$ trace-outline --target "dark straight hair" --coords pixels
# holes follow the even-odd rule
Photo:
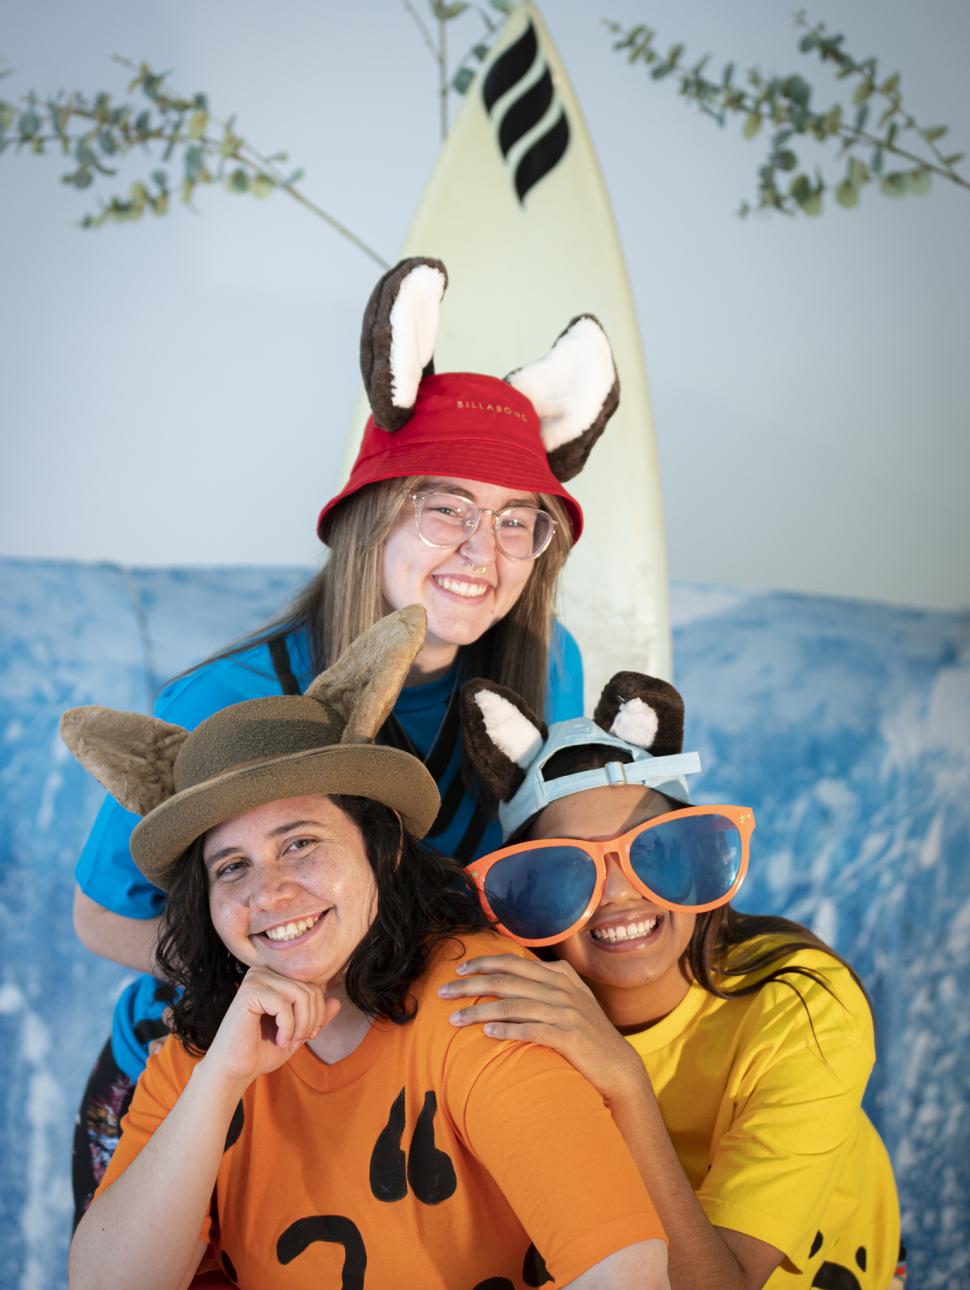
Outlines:
[[[825,954],[847,970],[862,992],[872,1013],[872,1003],[856,971],[833,949],[808,928],[784,917],[741,913],[730,904],[697,915],[693,932],[681,961],[692,979],[708,992],[724,1000],[752,995],[772,981],[790,986],[802,998],[791,977],[808,978],[837,998],[828,981],[815,969],[788,961],[799,951],[811,949]],[[543,767],[543,778],[550,780],[605,766],[610,762],[630,762],[633,756],[623,750],[601,745],[584,745],[561,749]],[[534,818],[518,836],[533,836]],[[685,804],[666,798],[672,812],[682,808]],[[728,980],[745,977],[738,985],[728,987]]]
[[[399,817],[388,807],[366,798],[334,795],[329,798],[358,827],[377,887],[377,910],[374,922],[345,965],[344,985],[351,1002],[367,1015],[400,1024],[411,1022],[418,1008],[409,991],[424,971],[433,948],[442,940],[454,938],[460,954],[460,934],[484,926],[463,870],[456,862],[424,848],[403,830]],[[163,976],[183,991],[172,1004],[173,1030],[187,1051],[197,1053],[208,1050],[247,968],[229,952],[216,933],[209,912],[208,881],[202,858],[203,844],[201,837],[189,847],[177,866],[167,896],[156,960]]]

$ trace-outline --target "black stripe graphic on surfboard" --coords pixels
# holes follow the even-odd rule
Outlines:
[[[507,159],[511,149],[544,119],[552,106],[555,97],[553,81],[548,66],[544,65],[538,78],[519,94],[512,93],[532,71],[541,55],[534,25],[530,21],[522,36],[497,58],[484,77],[482,92],[486,111],[491,115],[497,103],[513,94],[511,101],[498,120],[497,142],[503,157]],[[562,105],[551,127],[534,140],[515,165],[514,186],[520,203],[524,204],[527,193],[556,166],[566,152],[570,136],[569,124]]]

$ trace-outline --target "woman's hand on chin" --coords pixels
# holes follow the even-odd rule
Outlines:
[[[473,958],[460,965],[461,979],[440,987],[438,993],[445,998],[496,996],[451,1014],[452,1025],[484,1024],[485,1033],[494,1038],[537,1043],[558,1051],[595,1086],[609,1105],[629,1095],[645,1077],[642,1060],[608,1020],[591,991],[570,965],[560,961],[549,963],[508,954]]]
[[[304,983],[283,976],[266,967],[253,967],[247,971],[204,1059],[206,1069],[226,1079],[247,1086],[258,1076],[270,1073],[284,1064],[299,1047],[316,1037],[335,1016],[340,1007],[339,999],[326,997],[326,985]]]

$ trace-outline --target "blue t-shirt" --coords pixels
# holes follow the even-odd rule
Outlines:
[[[110,795],[105,798],[77,864],[76,881],[85,895],[116,914],[146,920],[159,916],[164,906],[164,894],[141,875],[130,856],[130,836],[140,817],[124,809]],[[230,657],[214,661],[170,683],[160,693],[154,710],[157,717],[192,730],[213,713],[239,701],[279,694],[281,688],[267,645],[260,643]],[[142,975],[126,987],[116,1004],[112,1027],[112,1051],[118,1067],[135,1081],[146,1063],[148,1042],[165,1032],[161,1022],[167,988],[152,976]],[[551,639],[546,718],[550,723],[583,715],[582,661],[577,643],[566,629],[556,622]],[[456,680],[453,671],[436,681],[403,689],[392,713],[422,756],[427,754],[442,722]],[[471,797],[464,789],[448,826],[426,839],[426,843],[443,854],[451,854],[465,835],[475,807]],[[292,672],[302,692],[313,679],[307,634],[301,630],[288,634],[286,641]],[[498,820],[491,820],[474,849],[476,857],[502,845]],[[455,783],[462,751],[457,740],[437,780],[440,787]]]

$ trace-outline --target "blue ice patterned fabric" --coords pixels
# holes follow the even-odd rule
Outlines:
[[[125,810],[110,795],[105,798],[77,864],[75,875],[79,887],[88,897],[117,914],[146,921],[161,914],[165,895],[140,874],[130,857],[129,839],[139,817]],[[169,683],[161,692],[153,710],[159,718],[192,729],[218,710],[237,702],[281,693],[267,645],[259,644],[230,657],[217,660]],[[130,983],[119,997],[112,1019],[112,1049],[119,1068],[135,1081],[146,1064],[148,1043],[166,1005],[155,978],[143,974]],[[566,629],[556,622],[551,645],[547,721],[559,721],[582,714],[583,692],[582,663],[577,642]],[[454,685],[453,671],[434,682],[404,689],[393,712],[415,746],[425,755],[434,740]],[[307,635],[302,630],[286,637],[292,670],[302,691],[313,680]],[[428,843],[447,855],[465,832],[474,805],[466,792],[448,828]],[[489,824],[475,852],[478,856],[502,844],[498,822]],[[438,783],[448,785],[458,773],[461,749],[457,744]]]

